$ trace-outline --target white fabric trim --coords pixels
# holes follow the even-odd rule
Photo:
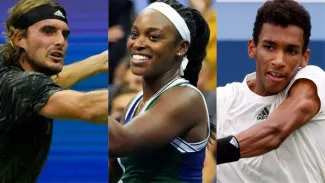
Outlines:
[[[168,4],[161,2],[155,2],[151,4],[146,8],[143,10],[149,9],[153,9],[158,11],[164,15],[171,21],[178,31],[184,40],[187,40],[190,44],[191,42],[191,37],[190,32],[186,23],[183,18],[179,15],[179,13],[170,6]],[[180,67],[180,75],[183,76],[184,76],[184,71],[186,68],[188,63],[188,59],[185,57],[184,56]]]
[[[158,11],[166,16],[174,25],[184,40],[191,42],[191,39],[190,32],[185,21],[184,20],[178,13],[177,11],[167,4],[162,2],[154,2],[144,9],[144,10],[149,9],[153,9]]]

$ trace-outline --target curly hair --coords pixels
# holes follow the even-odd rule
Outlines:
[[[310,16],[307,10],[300,4],[293,0],[274,0],[272,1],[268,1],[261,7],[258,10],[256,18],[254,25],[253,32],[252,36],[255,43],[257,45],[259,40],[258,38],[260,34],[262,28],[265,23],[273,24],[274,25],[278,25],[285,28],[289,26],[289,25],[293,25],[298,27],[302,29],[304,33],[303,40],[304,38],[303,53],[307,50],[311,33],[311,25]]]
[[[51,0],[20,0],[16,5],[9,9],[9,17],[6,22],[5,25],[5,30],[4,35],[5,33],[6,43],[2,45],[1,46],[0,54],[2,65],[3,67],[14,66],[18,66],[18,60],[20,57],[25,51],[21,48],[16,45],[14,41],[17,35],[27,36],[27,29],[17,29],[13,26],[19,19],[22,15],[31,10],[37,7],[44,5],[56,6],[61,8],[62,9],[63,9],[59,4]]]

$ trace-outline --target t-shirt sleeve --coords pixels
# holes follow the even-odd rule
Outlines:
[[[36,112],[40,110],[42,106],[46,104],[46,103],[53,94],[59,91],[64,90],[57,85],[47,76],[43,74],[34,72],[24,72],[19,74],[14,78],[12,80],[9,85],[9,89],[11,90],[10,95],[11,100],[12,98],[13,111],[14,109],[18,113],[17,117],[24,114],[32,112]]]
[[[321,107],[319,112],[324,111],[325,111],[325,104],[324,106],[325,98],[325,72],[320,68],[319,67],[310,65],[311,66],[305,66],[307,67],[301,69],[292,80],[288,86],[285,91],[285,96],[287,96],[288,92],[293,84],[294,84],[294,82],[300,79],[306,79],[310,80],[315,84],[317,88],[317,92],[318,96],[320,99],[321,103]]]
[[[226,120],[227,112],[228,110],[231,106],[234,100],[234,93],[233,84],[227,84],[226,86],[222,87],[217,87],[217,91],[216,89],[217,95],[217,110],[216,117],[217,115],[216,121],[217,125],[217,137],[219,138],[222,133],[221,130],[223,125]]]

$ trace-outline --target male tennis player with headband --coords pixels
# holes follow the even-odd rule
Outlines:
[[[10,10],[10,14],[6,24],[7,42],[3,47],[1,51],[2,63],[3,68],[0,71],[0,101],[1,105],[0,118],[0,181],[13,183],[18,182],[36,182],[37,179],[46,161],[49,151],[52,137],[53,119],[77,119],[97,123],[107,124],[108,108],[108,90],[102,90],[84,93],[70,90],[65,90],[54,83],[50,77],[61,72],[63,66],[63,62],[67,47],[67,39],[69,35],[69,30],[66,12],[62,6],[50,0],[21,0]],[[76,80],[70,80],[66,86],[73,84]]]

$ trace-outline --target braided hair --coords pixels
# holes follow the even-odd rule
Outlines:
[[[197,86],[198,79],[200,71],[202,67],[202,62],[206,55],[206,47],[209,41],[210,34],[210,30],[208,24],[199,11],[185,6],[175,0],[159,0],[156,2],[162,2],[167,4],[177,11],[186,23],[189,29],[191,36],[191,42],[188,50],[186,55],[189,61],[187,66],[184,72],[184,78],[188,80],[192,85]],[[179,33],[180,41],[182,39]]]
[[[192,8],[186,7],[175,0],[158,0],[155,2],[162,2],[167,4],[177,11],[184,20],[188,27],[191,35],[191,41],[190,45],[186,55],[189,61],[187,66],[184,72],[184,78],[188,80],[192,85],[197,86],[200,71],[202,67],[202,62],[206,55],[206,47],[209,41],[210,35],[210,30],[208,24],[199,11]],[[212,143],[215,139],[216,126],[215,121],[213,116],[209,116],[210,126],[210,137],[209,142]],[[177,37],[178,37],[177,41],[181,41],[182,39],[181,35],[178,33]]]

